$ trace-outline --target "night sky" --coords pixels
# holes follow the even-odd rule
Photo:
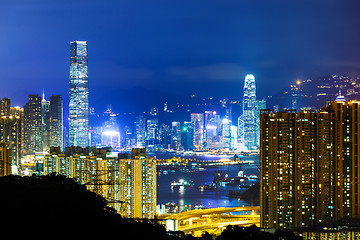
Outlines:
[[[102,105],[105,109],[105,104],[111,103],[121,109],[123,105],[129,104],[123,99],[117,103],[118,96],[125,92],[135,92],[139,87],[143,90],[156,93],[156,97],[195,94],[203,96],[227,97],[233,99],[241,99],[244,78],[247,73],[253,73],[256,79],[259,98],[273,94],[297,80],[332,74],[342,74],[360,77],[360,1],[306,0],[278,1],[270,0],[151,0],[81,1],[71,0],[51,1],[47,0],[31,1],[0,0],[0,97],[10,97],[14,105],[24,105],[28,94],[36,93],[40,95],[44,88],[46,94],[63,94],[66,107],[68,96],[69,50],[71,40],[88,40],[89,63],[90,105]]]

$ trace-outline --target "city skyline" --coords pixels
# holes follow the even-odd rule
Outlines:
[[[139,87],[165,95],[198,94],[204,96],[227,96],[235,98],[242,87],[240,80],[249,72],[253,73],[258,80],[258,95],[262,97],[275,94],[278,88],[286,87],[290,82],[331,74],[360,75],[357,43],[360,36],[354,29],[358,29],[359,23],[356,13],[360,6],[355,0],[346,3],[334,2],[325,4],[321,1],[288,4],[278,1],[270,4],[266,2],[250,3],[229,2],[225,3],[207,2],[205,11],[203,3],[164,4],[137,2],[127,2],[117,3],[110,1],[100,7],[93,1],[71,3],[71,8],[67,2],[55,5],[40,0],[30,6],[20,2],[16,4],[2,2],[0,31],[4,31],[0,49],[4,57],[0,59],[0,78],[9,83],[0,92],[1,96],[13,99],[14,105],[24,105],[28,94],[41,92],[44,87],[48,93],[62,95],[67,103],[65,82],[67,77],[63,70],[67,67],[68,53],[67,41],[76,40],[88,40],[92,59],[90,92],[94,93],[89,100],[91,105],[105,106],[110,103],[120,112],[137,100],[131,99],[127,103],[115,97],[116,93]],[[45,48],[39,42],[52,42],[52,52]],[[81,28],[69,24],[83,19]],[[84,10],[74,14],[72,9],[79,8],[80,4]],[[30,29],[27,31],[18,31],[18,29]],[[12,83],[18,84],[16,90]],[[39,38],[43,41],[33,41]],[[65,20],[60,23],[57,19]],[[48,15],[48,11],[55,13]]]

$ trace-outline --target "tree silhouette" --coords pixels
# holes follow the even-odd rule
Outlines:
[[[191,235],[187,235],[182,232],[167,233],[164,227],[156,220],[126,219],[121,217],[113,208],[107,206],[106,199],[86,189],[84,185],[78,184],[75,180],[59,175],[52,174],[45,176],[33,176],[29,177],[13,176],[0,177],[0,214],[2,221],[0,229],[5,234],[16,239],[33,237],[37,239],[76,239],[101,239],[113,237],[121,239],[149,239],[182,240],[202,239],[207,240],[214,239],[210,234],[204,233],[201,238],[196,238]],[[274,234],[263,232],[254,225],[249,227],[229,226],[215,239],[219,240],[234,239],[263,239],[270,240],[280,236],[284,239],[296,239],[294,234],[290,232],[278,231]]]

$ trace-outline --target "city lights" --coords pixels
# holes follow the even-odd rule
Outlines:
[[[21,236],[35,232],[39,236],[65,235],[86,240],[88,234],[106,239],[111,231],[134,238],[224,240],[231,239],[360,239],[360,63],[359,3],[343,1],[294,1],[290,3],[263,1],[185,1],[149,2],[119,1],[99,2],[94,0],[54,4],[44,0],[37,0],[36,4],[0,2],[0,81],[0,182],[3,229],[11,233],[16,229]]]

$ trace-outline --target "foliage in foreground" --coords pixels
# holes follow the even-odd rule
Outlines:
[[[60,175],[55,175],[24,177],[12,175],[0,178],[0,215],[3,220],[0,229],[4,233],[8,233],[17,239],[34,235],[37,239],[68,238],[73,239],[78,238],[83,239],[87,238],[91,239],[113,237],[121,239],[179,239],[195,239],[193,236],[178,232],[171,234],[167,233],[164,227],[155,220],[148,220],[126,219],[121,217],[113,208],[107,207],[107,203],[105,199],[86,189],[87,188],[73,180]],[[278,239],[280,235],[261,232],[256,226],[251,226],[246,228],[234,226],[229,226],[215,239],[219,240],[232,239]],[[206,233],[200,239],[206,240],[216,238]],[[293,233],[287,236],[283,235],[283,239],[297,239]]]

